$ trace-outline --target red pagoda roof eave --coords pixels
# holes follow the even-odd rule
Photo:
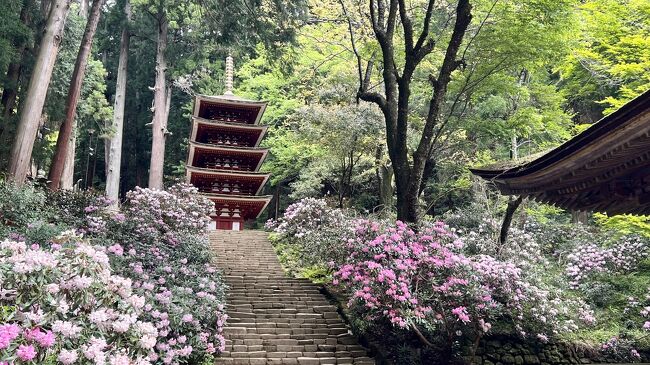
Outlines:
[[[197,134],[198,130],[198,125],[203,124],[213,126],[219,126],[227,128],[231,128],[241,130],[249,130],[259,132],[259,134],[255,146],[258,146],[268,130],[268,126],[254,125],[239,123],[224,122],[220,121],[206,119],[192,116],[192,130],[190,138],[191,141],[196,141]]]
[[[194,157],[195,149],[198,148],[202,148],[210,150],[220,150],[228,152],[236,152],[253,153],[257,152],[262,154],[254,171],[258,171],[265,159],[267,155],[269,150],[268,148],[250,147],[233,147],[217,145],[206,144],[193,141],[189,141],[189,151],[188,155],[187,166],[192,166],[192,162]]]
[[[258,218],[260,214],[264,211],[272,199],[272,196],[269,195],[265,196],[246,196],[230,195],[220,194],[204,193],[200,194],[213,201],[219,200],[220,201],[236,201],[256,203],[263,203],[263,204],[253,219]]]
[[[257,177],[261,177],[262,180],[257,189],[255,195],[260,193],[270,177],[270,173],[248,172],[239,172],[228,170],[221,170],[198,168],[190,166],[186,166],[186,181],[191,184],[191,179],[192,173],[197,173],[209,175],[226,175],[243,177],[252,176]]]
[[[207,95],[197,94],[195,97],[193,109],[193,116],[197,116],[200,108],[201,101],[211,102],[224,104],[232,106],[240,106],[245,105],[256,106],[260,108],[257,114],[257,116],[253,124],[254,125],[258,125],[265,111],[268,101],[257,101],[246,99],[232,95],[227,95],[211,96]]]
[[[262,176],[271,175],[270,173],[255,171],[242,171],[230,170],[220,169],[204,168],[192,166],[186,166],[186,170],[201,173],[205,173],[209,174],[210,173],[219,174],[242,175],[247,175]]]

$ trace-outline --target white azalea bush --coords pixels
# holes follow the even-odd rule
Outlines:
[[[23,325],[24,311],[17,303],[33,302],[35,311],[48,318],[57,316],[58,305],[45,306],[41,301],[51,302],[50,293],[39,291],[25,292],[22,297],[13,294],[16,290],[8,287],[0,276],[0,305],[1,325],[12,325],[0,329],[0,365],[25,363],[93,364],[95,360],[86,358],[80,346],[87,345],[91,350],[101,348],[106,354],[106,364],[137,364],[143,361],[153,364],[207,364],[226,347],[222,332],[227,317],[224,312],[224,285],[216,268],[211,265],[206,230],[212,203],[198,195],[195,188],[187,184],[178,184],[165,191],[138,188],[127,194],[127,201],[122,204],[121,210],[110,208],[111,202],[103,197],[86,193],[62,193],[48,194],[48,206],[37,220],[4,226],[8,233],[0,235],[33,254],[37,248],[53,255],[69,245],[82,245],[91,248],[115,278],[117,274],[128,286],[131,297],[114,310],[126,310],[128,304],[136,307],[137,319],[132,323],[120,319],[119,314],[101,309],[107,306],[105,300],[94,294],[95,289],[105,285],[109,291],[114,283],[98,281],[88,287],[85,262],[79,262],[67,280],[73,283],[80,282],[79,296],[67,300],[71,309],[77,305],[92,314],[92,319],[81,317],[79,327],[90,326],[87,336],[82,330],[84,343],[68,343],[73,347],[64,347],[54,323]],[[94,321],[112,323],[109,331],[122,330],[127,339],[109,334],[103,327],[94,325]],[[45,348],[39,345],[40,331],[55,338],[55,344]],[[55,236],[66,227],[77,235],[74,240]],[[38,279],[41,272],[32,279],[39,285],[47,285]],[[24,331],[38,329],[37,338]],[[74,328],[64,323],[62,331]],[[4,355],[10,345],[11,355]],[[152,324],[137,326],[138,322]],[[32,234],[36,228],[40,234]],[[109,280],[103,276],[98,279]]]
[[[196,262],[187,258],[174,258],[169,251],[155,247],[148,249],[131,245],[125,249],[120,245],[112,245],[108,249],[112,264],[132,280],[135,290],[146,298],[150,309],[144,314],[147,319],[156,323],[159,334],[158,342],[156,346],[156,359],[166,364],[174,362],[185,363],[201,362],[224,349],[225,343],[222,331],[226,318],[223,305],[223,284],[216,273],[216,268],[206,262]]]
[[[341,209],[329,208],[325,199],[305,198],[288,206],[283,216],[275,220],[269,220],[266,224],[266,228],[275,233],[275,240],[293,248],[301,260],[300,265],[320,265],[327,264],[329,260],[338,258],[345,253],[340,243],[346,239],[353,237],[356,224],[356,219],[348,212]]]
[[[131,280],[115,274],[110,265],[108,256],[102,247],[95,247],[69,232],[49,247],[42,247],[36,244],[29,246],[24,242],[6,240],[0,243],[0,303],[4,309],[0,323],[0,363],[9,364],[57,362],[63,364],[150,364],[158,334],[157,325],[142,318],[147,309],[146,300],[134,290]]]

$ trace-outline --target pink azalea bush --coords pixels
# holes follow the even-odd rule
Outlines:
[[[495,323],[508,324],[520,335],[546,341],[552,336],[576,330],[580,323],[592,323],[594,319],[590,311],[582,302],[563,297],[560,291],[532,281],[514,264],[485,255],[470,257],[461,253],[463,242],[441,222],[416,232],[400,221],[394,226],[383,228],[375,222],[363,221],[357,226],[355,238],[348,240],[346,244],[348,252],[345,261],[336,266],[334,283],[343,287],[350,295],[349,305],[357,309],[369,321],[385,320],[398,327],[408,329],[429,328],[442,335],[450,344],[460,335],[478,341],[484,334],[489,333]]]
[[[155,324],[144,319],[146,300],[135,292],[131,280],[115,274],[110,266],[108,256],[102,247],[93,246],[71,233],[59,238],[58,243],[46,248],[35,244],[28,247],[24,242],[5,240],[0,243],[0,304],[11,310],[0,322],[0,362],[13,363],[42,363],[46,360],[56,359],[61,364],[89,363],[149,364],[158,332]]]
[[[213,209],[213,203],[209,200],[198,195],[198,189],[188,183],[179,183],[166,190],[149,189],[137,187],[131,191],[127,192],[122,211],[106,210],[112,202],[104,197],[98,197],[90,204],[84,208],[86,223],[84,230],[88,233],[101,235],[112,229],[112,225],[129,228],[129,233],[139,240],[145,240],[149,243],[155,243],[164,242],[173,246],[182,241],[182,237],[189,235],[198,235],[205,234],[205,229],[210,221],[209,214]]]
[[[222,332],[227,318],[223,305],[223,284],[218,277],[216,268],[207,262],[201,263],[191,262],[187,257],[179,258],[168,251],[155,247],[136,249],[136,244],[122,248],[119,244],[108,248],[110,258],[114,266],[133,280],[133,286],[148,302],[145,318],[155,323],[159,334],[155,350],[156,354],[155,359],[162,363],[191,363],[203,360],[224,350],[225,342]]]

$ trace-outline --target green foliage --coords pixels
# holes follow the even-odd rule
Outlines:
[[[635,234],[650,237],[650,216],[625,214],[619,215],[609,216],[599,213],[595,213],[593,217],[598,225],[613,230],[621,235],[626,235]]]
[[[300,278],[306,278],[317,283],[323,283],[331,281],[331,271],[322,265],[315,264],[313,265],[306,265],[302,258],[301,249],[297,246],[289,243],[282,239],[276,234],[271,234],[270,238],[280,262],[284,269],[289,275]]]
[[[650,23],[650,6],[646,0],[628,0],[624,1],[604,0],[588,0],[579,7],[580,26],[576,35],[578,46],[566,59],[560,68],[562,76],[562,90],[576,110],[584,113],[586,117],[595,114],[597,120],[601,111],[607,114],[615,110],[631,99],[650,88]]]
[[[12,229],[9,227],[25,227],[29,224],[40,219],[46,219],[47,213],[46,197],[42,189],[30,184],[19,186],[7,181],[0,181],[0,235],[6,233],[6,229]]]

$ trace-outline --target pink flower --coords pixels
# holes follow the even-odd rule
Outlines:
[[[185,314],[184,316],[183,314],[182,321],[187,323],[188,322],[192,322],[193,318],[192,314]]]
[[[470,322],[470,318],[465,307],[461,306],[453,309],[452,310],[452,314],[456,315],[461,322],[466,323]]]
[[[62,349],[60,353],[57,358],[58,361],[65,365],[69,365],[74,363],[78,358],[78,353],[74,350],[70,350]]]
[[[115,244],[113,245],[108,247],[108,252],[112,253],[118,256],[123,256],[123,253],[124,251],[121,245],[117,244]]]
[[[23,362],[28,362],[35,358],[37,354],[33,346],[31,345],[20,345],[17,351],[16,350],[16,354]]]
[[[14,339],[18,337],[21,331],[20,327],[15,324],[5,324],[0,326],[0,349],[7,348]]]

